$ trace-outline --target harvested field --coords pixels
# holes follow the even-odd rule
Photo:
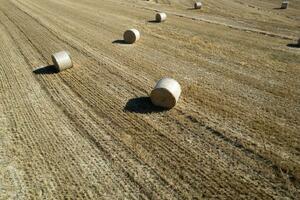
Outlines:
[[[291,1],[287,10],[280,10],[281,1],[265,0],[225,0],[203,1],[202,10],[193,10],[193,0],[154,0],[150,1],[136,0],[0,0],[0,199],[223,199],[300,199],[300,48],[296,47],[300,32],[300,1]],[[182,94],[175,108],[165,111],[153,106],[148,97],[156,82],[163,77],[172,77],[182,85]],[[62,50],[70,51],[74,67],[58,74],[53,71],[51,55]],[[123,43],[123,32],[133,27],[141,32],[141,40],[131,45]],[[169,18],[163,23],[153,23],[155,12],[165,12]]]

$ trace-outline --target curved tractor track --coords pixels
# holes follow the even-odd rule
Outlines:
[[[0,199],[204,199],[208,198],[223,199],[299,199],[300,183],[300,51],[295,45],[295,39],[299,34],[299,2],[293,1],[287,11],[277,10],[274,1],[227,1],[204,2],[204,10],[189,10],[192,1],[187,0],[174,1],[110,0],[97,1],[67,0],[43,1],[37,0],[0,0]],[[165,76],[173,77],[182,85],[183,93],[177,106],[173,110],[165,111],[154,108],[147,97],[156,81]],[[67,49],[72,55],[74,67],[61,73],[52,73],[51,53]],[[141,40],[132,45],[121,44],[122,32],[129,28],[137,28],[142,34]],[[151,23],[155,14],[154,10],[165,10],[169,15],[167,21],[161,24]]]

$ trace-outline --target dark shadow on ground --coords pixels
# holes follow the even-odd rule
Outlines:
[[[156,106],[152,104],[150,97],[136,97],[138,98],[133,98],[128,101],[124,109],[124,111],[126,111],[134,113],[144,113],[142,114],[160,112],[166,111],[168,110],[161,107]]]
[[[116,40],[111,43],[116,44],[129,44],[125,42],[125,40]]]
[[[38,74],[53,74],[58,73],[58,72],[57,68],[53,65],[47,65],[49,66],[45,66],[37,68],[33,70],[33,73]]]
[[[160,23],[158,21],[154,20],[149,20],[148,23]]]
[[[272,8],[275,10],[284,10],[284,8],[278,7],[276,8]]]
[[[286,45],[289,47],[294,48],[300,48],[300,45],[299,44],[291,43]]]

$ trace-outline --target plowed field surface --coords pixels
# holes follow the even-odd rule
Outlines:
[[[193,10],[193,1],[189,0],[117,0],[0,0],[0,199],[212,199],[300,199],[300,49],[295,45],[300,35],[300,1],[291,1],[288,10],[279,9],[281,2],[268,0],[225,0],[203,1],[203,10]],[[156,82],[163,77],[173,77],[182,85],[182,94],[176,107],[167,111],[154,107],[148,97]],[[75,67],[60,73],[53,73],[51,55],[62,50],[70,51]],[[130,28],[137,28],[141,33],[141,40],[132,45],[123,44],[122,39],[123,32]],[[165,23],[153,23],[156,11],[165,11],[169,17]]]

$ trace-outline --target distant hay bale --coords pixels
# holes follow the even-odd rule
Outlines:
[[[150,95],[151,100],[154,105],[169,109],[173,108],[176,104],[180,96],[181,92],[181,87],[179,83],[175,80],[171,78],[161,78],[157,83],[155,87],[152,91]]]
[[[287,1],[283,1],[281,5],[281,9],[287,9],[289,2]]]
[[[167,17],[166,13],[157,13],[156,16],[156,20],[157,22],[161,22],[165,21]]]
[[[140,39],[140,32],[138,30],[134,29],[130,29],[126,31],[125,30],[123,37],[124,37],[124,41],[129,44],[133,44],[134,43]]]
[[[202,3],[200,2],[195,2],[194,4],[194,8],[197,9],[201,9],[202,5]]]
[[[58,71],[62,71],[67,69],[73,67],[73,65],[69,52],[64,51],[60,51],[62,52],[55,53],[51,56],[52,58],[52,60]]]

